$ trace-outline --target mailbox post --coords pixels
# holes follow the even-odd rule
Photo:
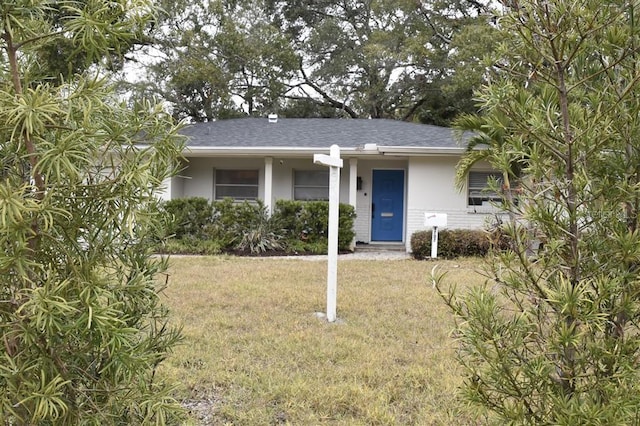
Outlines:
[[[329,186],[329,207],[328,230],[328,254],[327,283],[327,320],[333,323],[336,319],[337,293],[337,268],[338,246],[339,210],[339,198],[340,170],[343,166],[343,161],[340,157],[340,150],[339,146],[334,144],[330,148],[330,155],[318,154],[314,154],[314,163],[324,165],[330,167]]]
[[[447,226],[447,214],[435,213],[425,213],[425,221],[424,225],[433,227],[432,228],[431,257],[432,258],[437,258],[438,234],[438,228],[441,227]]]

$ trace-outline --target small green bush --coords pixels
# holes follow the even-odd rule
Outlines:
[[[328,249],[328,240],[321,240],[314,242],[303,241],[301,240],[289,239],[285,241],[285,245],[286,244],[284,248],[287,253],[292,254],[326,254]]]
[[[351,244],[354,239],[356,234],[355,231],[354,224],[356,217],[355,209],[352,205],[340,203],[339,206],[339,221],[338,244],[340,250],[346,250],[351,248]]]
[[[484,256],[488,253],[492,246],[488,232],[484,230],[460,230],[443,230],[438,233],[438,257],[447,258],[451,258],[473,256]],[[431,257],[431,245],[432,231],[416,231],[411,238],[411,244],[412,256],[417,259],[423,259]]]
[[[300,240],[312,246],[317,250],[324,244],[326,246],[328,235],[328,201],[306,201],[278,200],[275,205],[273,219],[285,233],[285,237],[290,241]],[[341,251],[349,250],[355,236],[354,223],[356,215],[353,206],[340,203],[339,208],[339,219],[338,246]]]
[[[282,237],[269,229],[268,224],[244,231],[235,248],[241,251],[247,251],[253,254],[258,254],[270,251],[274,251],[281,250],[284,246],[281,241]]]
[[[166,233],[168,235],[173,235],[179,239],[186,237],[193,237],[198,239],[202,239],[206,238],[206,229],[212,223],[213,215],[213,210],[212,206],[206,198],[198,197],[172,199],[164,203],[163,209],[168,218]]]
[[[223,248],[229,251],[239,251],[257,254],[269,251],[283,250],[284,232],[279,228],[277,223],[269,218],[267,211],[262,201],[236,203],[230,199],[213,202],[214,218],[212,224],[208,230],[209,238],[217,240]]]
[[[232,248],[238,237],[235,234],[235,221],[236,223],[233,199],[227,199],[211,203],[212,213],[212,222],[205,227],[205,238],[211,240],[216,240],[224,251]]]
[[[412,233],[410,244],[413,257],[417,259],[425,259],[431,256],[431,244],[432,232],[423,230]]]

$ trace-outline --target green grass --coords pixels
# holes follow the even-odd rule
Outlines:
[[[456,402],[456,389],[461,383],[460,369],[454,359],[455,343],[450,335],[453,325],[452,316],[431,286],[428,277],[434,263],[410,260],[394,261],[340,261],[338,269],[338,322],[329,323],[314,314],[326,310],[326,262],[320,261],[220,257],[172,258],[166,302],[173,311],[174,321],[184,326],[185,341],[166,362],[162,373],[182,383],[180,398],[193,408],[193,423],[216,425],[230,424],[245,425],[291,424],[296,425],[413,425],[476,424],[475,419]],[[438,261],[440,271],[449,271],[448,280],[463,285],[481,283],[483,279],[476,271],[480,264],[476,260]]]

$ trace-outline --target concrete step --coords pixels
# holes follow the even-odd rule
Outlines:
[[[355,248],[355,252],[405,252],[406,250],[404,243],[371,243],[367,244],[363,243],[358,243]]]

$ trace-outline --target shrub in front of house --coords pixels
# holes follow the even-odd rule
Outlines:
[[[291,255],[302,254],[314,254],[316,255],[327,254],[328,246],[328,240],[319,240],[315,242],[304,241],[297,239],[287,239],[286,242],[286,252]]]
[[[414,258],[419,260],[429,258],[431,255],[431,245],[432,231],[421,230],[413,233],[410,240],[411,254]]]
[[[438,232],[438,257],[445,258],[450,258],[474,256],[485,256],[489,251],[492,246],[488,231],[482,230],[469,230],[459,229],[457,230],[443,230]],[[417,259],[423,259],[430,258],[431,254],[431,247],[432,231],[424,231],[416,231],[411,237],[410,245],[411,245],[412,256]]]
[[[212,223],[213,217],[213,207],[206,198],[198,197],[190,197],[171,200],[164,202],[162,209],[167,219],[165,223],[166,228],[165,233],[166,236],[172,236],[178,239],[188,238],[205,239],[207,227]]]
[[[218,241],[224,251],[247,251],[251,253],[259,253],[269,250],[280,249],[279,241],[282,237],[281,232],[273,227],[264,205],[261,201],[251,202],[246,201],[240,202],[234,202],[231,198],[212,202],[213,212],[213,220],[207,231],[208,238]]]
[[[168,201],[163,208],[168,217],[168,229],[164,233],[175,237],[170,239],[159,238],[162,242],[158,244],[157,250],[162,253],[192,254],[214,254],[222,252],[233,253],[262,254],[270,252],[283,252],[299,254],[310,253],[318,254],[326,253],[328,232],[328,202],[318,201],[278,201],[270,218],[262,201],[236,202],[230,199],[211,202],[198,197]],[[355,235],[354,228],[355,211],[352,206],[340,203],[339,212],[339,227],[338,244],[341,251],[348,251]]]
[[[294,251],[305,252],[326,252],[326,247],[328,236],[328,221],[329,207],[327,201],[306,201],[278,200],[275,205],[274,212],[272,218],[285,233],[285,238],[289,243],[290,248],[297,247]],[[348,251],[355,236],[354,223],[356,215],[353,206],[340,203],[339,208],[339,218],[338,247],[340,251]]]
[[[354,240],[356,235],[354,226],[355,224],[356,214],[355,209],[352,205],[340,203],[339,206],[339,216],[338,245],[339,249],[344,250],[351,250],[352,248],[351,244]]]
[[[203,239],[196,239],[189,237],[181,239],[168,239],[156,245],[156,252],[160,254],[186,254],[209,255],[215,255],[223,252],[219,243],[215,240]]]

